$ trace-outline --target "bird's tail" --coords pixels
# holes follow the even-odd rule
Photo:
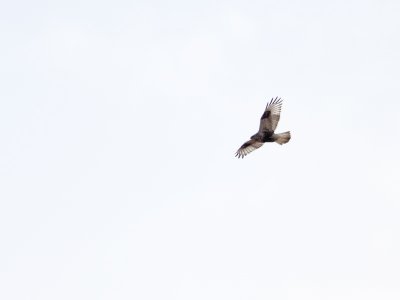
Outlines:
[[[275,142],[281,145],[286,143],[289,142],[289,141],[291,137],[290,131],[286,131],[288,132],[278,133],[280,134],[274,134],[275,140]]]

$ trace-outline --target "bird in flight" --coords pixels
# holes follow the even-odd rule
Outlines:
[[[285,132],[276,134],[274,132],[276,128],[280,118],[280,114],[282,105],[282,99],[277,97],[276,98],[272,98],[270,102],[268,103],[260,121],[259,131],[251,137],[249,141],[245,142],[237,151],[235,157],[242,158],[251,152],[259,148],[266,142],[275,142],[281,145],[287,143],[291,139],[290,131]]]

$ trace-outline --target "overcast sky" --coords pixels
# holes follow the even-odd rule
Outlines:
[[[40,1],[5,1],[0,7],[0,142],[0,298],[10,300],[132,299],[143,300],[241,300],[400,299],[400,140],[400,2],[348,0],[330,1],[208,1]],[[268,101],[277,95],[285,99],[277,132],[291,131],[293,139],[286,145],[268,144],[240,160],[234,157],[235,150],[258,130],[259,119]]]

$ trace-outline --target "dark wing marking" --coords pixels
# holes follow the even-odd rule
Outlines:
[[[237,151],[235,156],[239,158],[242,158],[251,152],[261,147],[263,144],[262,142],[258,142],[254,140],[249,140],[240,147]]]
[[[271,100],[267,105],[265,110],[261,118],[260,122],[259,133],[264,134],[262,133],[267,133],[271,135],[272,135],[276,128],[280,118],[280,114],[282,105],[282,99],[277,97],[274,99],[273,97]]]

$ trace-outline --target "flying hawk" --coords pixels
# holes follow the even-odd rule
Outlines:
[[[243,144],[237,151],[235,157],[242,158],[251,152],[259,148],[266,142],[275,142],[281,145],[286,143],[290,140],[291,136],[289,131],[282,133],[275,134],[274,132],[280,119],[280,115],[282,103],[282,99],[277,97],[276,98],[272,98],[270,102],[268,103],[260,121],[259,131],[250,138],[250,140]]]

